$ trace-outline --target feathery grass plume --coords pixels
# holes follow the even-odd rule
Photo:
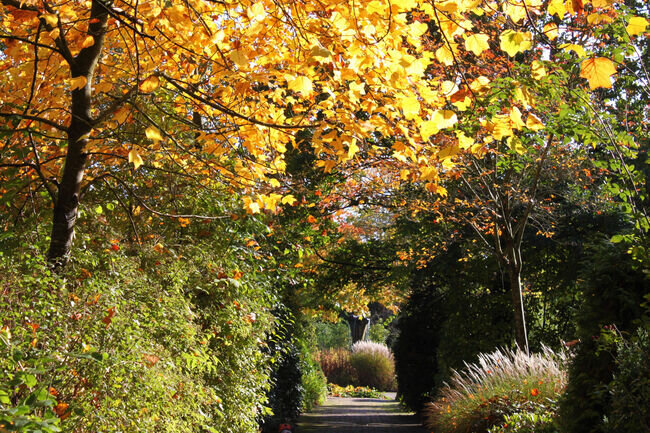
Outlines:
[[[541,353],[528,355],[520,350],[499,349],[490,354],[480,354],[476,363],[466,364],[463,371],[453,371],[450,381],[443,386],[438,398],[434,402],[427,405],[424,410],[425,424],[430,430],[439,433],[486,432],[490,427],[501,424],[505,416],[516,413],[535,412],[555,412],[557,399],[565,387],[567,379],[565,368],[567,356],[565,352],[556,353],[545,346]]]
[[[384,344],[371,341],[359,341],[352,345],[351,349],[352,353],[371,353],[393,360],[393,355],[389,348]]]
[[[384,391],[391,391],[396,388],[395,377],[395,368],[393,355],[389,348],[384,344],[368,341],[359,341],[353,345],[351,349],[352,353],[350,358],[350,362],[355,369],[359,385],[375,388]]]

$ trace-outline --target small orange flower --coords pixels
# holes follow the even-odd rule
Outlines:
[[[534,397],[538,396],[540,392],[537,388],[533,388],[531,391],[531,395]]]

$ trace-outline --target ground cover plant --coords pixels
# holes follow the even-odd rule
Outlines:
[[[490,353],[479,355],[478,361],[467,365],[464,370],[454,372],[448,384],[443,386],[437,398],[424,408],[425,424],[432,431],[443,433],[478,433],[491,431],[519,431],[504,426],[510,424],[532,425],[535,429],[527,430],[522,427],[522,431],[553,431],[553,424],[557,409],[557,402],[566,385],[567,377],[564,368],[567,356],[562,352],[556,353],[547,348],[540,353],[527,355],[523,352],[503,349]]]
[[[389,399],[383,392],[376,389],[369,387],[357,386],[349,385],[345,387],[340,386],[335,384],[328,384],[329,395],[336,397],[361,398]]]

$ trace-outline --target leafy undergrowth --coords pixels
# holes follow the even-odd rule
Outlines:
[[[465,371],[453,373],[450,383],[444,386],[437,400],[424,407],[425,424],[430,430],[440,433],[477,433],[534,432],[538,433],[555,432],[554,419],[557,409],[557,400],[565,387],[567,378],[563,366],[567,356],[563,353],[556,354],[546,347],[542,353],[527,355],[520,351],[498,350],[489,354],[481,354],[477,363],[467,364]]]
[[[383,399],[387,400],[388,398],[381,392],[373,388],[359,386],[355,387],[351,385],[344,387],[334,384],[328,384],[329,391],[329,395],[335,397],[367,398]]]

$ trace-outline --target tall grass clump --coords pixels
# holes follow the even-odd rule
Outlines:
[[[355,370],[350,363],[351,352],[347,349],[339,348],[333,348],[317,352],[314,357],[320,364],[321,368],[327,379],[327,382],[343,386],[355,384],[357,379]]]
[[[564,367],[566,359],[566,353],[556,353],[545,347],[541,353],[528,355],[523,352],[504,349],[487,354],[480,354],[478,362],[470,364],[461,372],[454,371],[449,383],[445,383],[437,399],[424,408],[425,424],[430,430],[439,433],[481,433],[489,431],[500,432],[502,428],[510,428],[504,420],[520,420],[523,425],[529,417],[536,423],[531,430],[522,429],[517,431],[552,432],[556,431],[553,424],[557,408],[556,401],[566,385],[567,376]]]
[[[375,388],[384,391],[391,391],[395,389],[395,368],[393,355],[386,345],[379,343],[368,341],[359,341],[352,346],[351,351],[350,362],[356,372],[359,385]]]

